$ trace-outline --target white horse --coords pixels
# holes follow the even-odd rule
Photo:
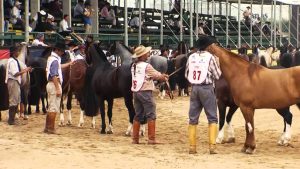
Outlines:
[[[279,60],[280,52],[280,51],[276,49],[272,46],[263,51],[260,51],[258,55],[260,61],[263,57],[265,59],[267,66],[268,67],[277,65],[277,60]]]

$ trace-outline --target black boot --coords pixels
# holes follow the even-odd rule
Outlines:
[[[17,106],[11,106],[10,108],[9,106],[9,111],[8,124],[10,125],[14,125],[15,123],[15,115],[17,110]]]

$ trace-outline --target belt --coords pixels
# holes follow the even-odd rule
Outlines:
[[[212,85],[212,83],[206,84],[203,83],[199,84],[192,84],[190,85],[197,86],[205,86]]]

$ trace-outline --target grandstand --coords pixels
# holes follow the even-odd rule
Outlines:
[[[197,38],[198,34],[196,27],[200,26],[198,20],[202,20],[206,22],[206,33],[216,36],[221,44],[225,46],[229,45],[233,48],[238,48],[244,44],[250,47],[255,44],[280,46],[284,43],[289,42],[298,47],[300,46],[299,41],[300,37],[299,33],[300,13],[299,7],[300,3],[296,0],[202,0],[181,0],[181,10],[173,12],[164,5],[164,0],[161,0],[160,6],[146,7],[145,2],[149,0],[136,1],[136,8],[128,7],[127,1],[115,0],[110,0],[111,5],[116,7],[116,17],[118,21],[118,26],[112,28],[112,23],[98,16],[100,11],[97,0],[90,0],[93,11],[92,18],[92,34],[94,39],[109,43],[116,40],[122,41],[126,44],[131,45],[142,43],[157,47],[161,44],[168,44],[173,47],[180,41],[185,41],[192,46]],[[4,0],[0,0],[0,16],[1,20],[0,25],[0,40],[3,45],[10,45],[13,43],[21,41],[32,41],[37,32],[29,32],[28,28],[30,16],[29,15],[29,10],[32,15],[38,12],[41,6],[41,0],[25,0],[21,1],[24,8],[24,12],[26,27],[25,31],[21,31],[18,27],[14,27],[10,25],[8,30],[4,31]],[[264,14],[264,6],[270,6],[272,10],[271,18],[266,21],[261,20],[261,26],[266,23],[269,23],[270,29],[270,34],[266,34],[260,29],[255,29],[251,26],[247,26],[242,16],[242,12],[234,17],[231,12],[234,9],[241,11],[241,4],[246,4],[252,7],[252,5],[260,5],[261,9],[260,17]],[[144,17],[143,26],[147,29],[143,33],[141,28],[134,29],[129,27],[127,23],[133,14]],[[87,36],[81,19],[72,17],[70,20],[70,24],[75,33],[83,37]],[[68,14],[73,17],[73,10],[78,0],[62,0],[62,7],[63,14]],[[177,17],[181,25],[179,31],[175,31],[168,23],[171,15]],[[59,33],[46,33],[46,42],[54,42],[63,38]],[[282,13],[282,6],[288,7],[289,16],[288,22],[282,23],[280,18]],[[63,17],[58,16],[54,18],[57,26]],[[204,3],[209,10],[205,14],[202,9]],[[184,20],[184,16],[187,10],[192,14],[187,14],[188,19]],[[215,8],[218,3],[219,11]],[[278,31],[272,31],[278,28]]]

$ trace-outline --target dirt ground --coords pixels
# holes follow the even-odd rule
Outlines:
[[[131,138],[124,135],[127,128],[128,120],[128,116],[123,99],[116,99],[114,105],[113,114],[114,134],[110,135],[99,135],[100,121],[100,116],[97,117],[97,129],[91,129],[90,126],[91,119],[86,117],[84,127],[78,129],[77,125],[79,118],[79,109],[74,100],[75,107],[73,110],[73,126],[57,127],[57,135],[49,135],[42,132],[44,127],[45,119],[45,115],[33,113],[28,121],[18,120],[21,124],[14,126],[7,126],[7,112],[2,112],[3,119],[0,123],[1,138],[0,139],[0,169],[33,169],[37,168],[41,169],[66,168],[78,169],[87,168],[106,168],[121,169],[128,168],[155,169],[160,168],[165,169],[184,168],[182,169],[197,168],[239,168],[243,169],[262,168],[299,168],[300,162],[300,112],[294,105],[291,109],[294,115],[292,128],[293,132],[292,142],[292,146],[288,147],[277,146],[277,141],[283,130],[283,119],[273,110],[266,110],[268,109],[257,110],[255,114],[255,129],[257,145],[257,150],[255,154],[251,155],[244,154],[240,152],[245,139],[244,120],[240,110],[234,115],[232,124],[235,126],[236,143],[230,144],[221,144],[217,146],[219,154],[215,155],[209,155],[208,149],[207,121],[203,111],[201,115],[197,133],[198,141],[198,154],[194,155],[188,155],[188,140],[187,135],[189,99],[188,97],[176,98],[172,102],[168,99],[162,100],[156,98],[158,119],[157,120],[157,138],[165,144],[159,145],[146,145],[147,137],[142,137],[140,145],[131,145]],[[56,124],[58,124],[59,117],[57,115]]]

